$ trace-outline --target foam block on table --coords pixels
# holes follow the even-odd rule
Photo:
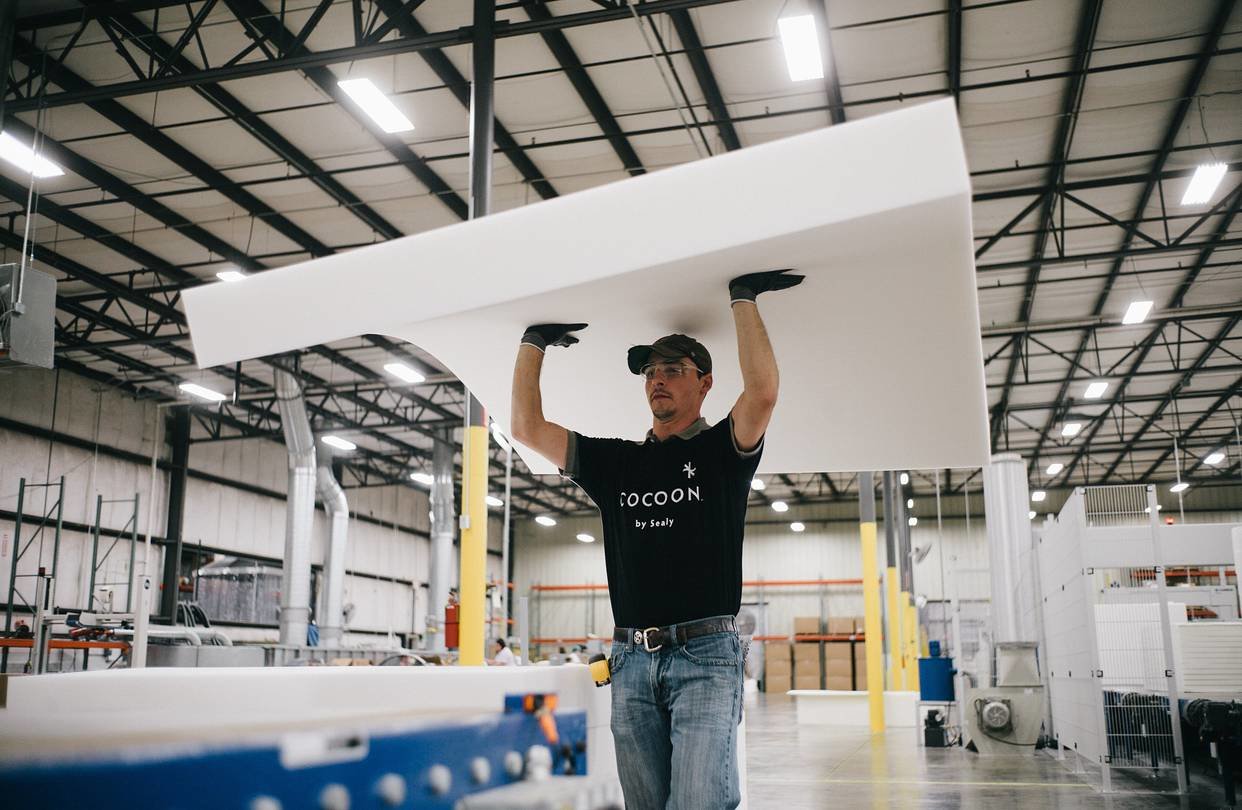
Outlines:
[[[547,417],[587,435],[641,437],[652,422],[641,381],[625,368],[626,348],[674,331],[695,335],[714,355],[714,385],[703,410],[710,422],[725,416],[742,389],[726,282],[740,273],[791,267],[808,277],[796,290],[763,295],[759,303],[781,367],[781,396],[767,436],[760,471],[777,472],[979,466],[988,460],[987,416],[970,220],[970,183],[953,102],[944,100],[763,144],[470,221],[262,273],[235,283],[209,284],[184,292],[196,360],[203,368],[374,332],[406,339],[431,353],[459,377],[502,427],[508,427],[513,362],[524,326],[540,322],[589,322],[579,346],[550,350],[543,373],[543,401]],[[518,446],[529,468],[536,473],[554,472],[552,464]]]

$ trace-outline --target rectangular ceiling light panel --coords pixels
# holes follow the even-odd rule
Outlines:
[[[783,17],[778,22],[778,26],[787,66],[791,80],[796,82],[824,78],[823,59],[814,17],[808,14],[799,16]]]
[[[338,84],[368,116],[387,133],[392,134],[414,130],[412,122],[368,79],[339,80]]]
[[[1209,202],[1224,176],[1226,171],[1226,164],[1219,162],[1198,166],[1185,192],[1181,202],[1182,205],[1197,205]]]
[[[1123,324],[1130,325],[1143,322],[1147,317],[1153,306],[1153,301],[1134,301],[1128,307],[1122,319]]]
[[[586,322],[579,345],[548,350],[541,383],[546,416],[586,435],[642,437],[652,422],[641,379],[626,369],[626,349],[672,332],[695,335],[714,356],[713,383],[703,413],[712,423],[726,416],[742,389],[727,282],[740,273],[790,267],[807,276],[796,290],[765,294],[758,299],[781,369],[781,397],[766,437],[760,472],[780,473],[981,466],[989,457],[986,402],[970,222],[970,186],[953,102],[948,99],[740,150],[474,220],[251,276],[244,285],[204,285],[184,293],[198,363],[206,367],[370,333],[399,336],[425,349],[459,377],[504,430],[508,427],[513,363],[526,325],[543,322]],[[535,473],[555,473],[554,466],[518,444],[515,448]],[[902,379],[914,399],[889,397],[892,379]],[[920,408],[921,420],[907,419],[910,407]],[[841,380],[850,380],[851,395],[842,396]]]
[[[44,178],[64,175],[63,170],[57,165],[43,156],[38,154],[30,147],[8,133],[0,133],[0,157],[28,173],[38,178]]]

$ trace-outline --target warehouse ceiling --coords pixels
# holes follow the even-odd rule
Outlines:
[[[1242,221],[1242,4],[1219,0],[1172,3],[1085,0],[901,1],[831,0],[522,0],[497,3],[496,144],[493,210],[503,210],[736,149],[946,96],[957,99],[972,181],[977,271],[993,445],[1028,458],[1033,486],[1172,481],[1179,474],[1197,485],[1237,479],[1238,384],[1242,377]],[[58,276],[57,366],[142,396],[172,401],[185,380],[229,394],[225,404],[194,406],[194,441],[280,435],[271,378],[278,357],[200,372],[194,365],[179,293],[230,268],[252,273],[458,222],[467,216],[471,3],[460,0],[20,0],[3,130],[63,168],[64,175],[37,180],[7,162],[0,165],[0,240],[8,262],[20,258],[28,204],[35,265]],[[341,457],[347,487],[410,481],[409,474],[430,469],[431,446],[461,425],[464,391],[436,358],[378,335],[309,348],[297,358],[316,431],[346,436],[358,449]],[[828,35],[825,79],[790,81],[776,20],[811,13]],[[587,511],[586,496],[565,481],[533,476],[516,459],[512,506],[521,513]],[[773,476],[756,501],[849,499],[856,477],[828,470],[819,475]],[[413,131],[387,135],[336,84],[344,78],[370,78],[416,126]],[[1182,197],[1199,163],[1226,163],[1225,179],[1207,203],[1183,206]],[[404,385],[383,369],[397,360],[417,369],[428,379]],[[940,471],[948,491],[978,484],[977,471]],[[1121,323],[1131,301],[1155,304],[1141,324]],[[492,490],[503,489],[504,453],[492,448]],[[895,382],[892,395],[910,399],[909,419],[919,420],[918,395]],[[933,471],[914,473],[914,492],[930,491]],[[1101,397],[1084,396],[1095,381],[1108,383]]]

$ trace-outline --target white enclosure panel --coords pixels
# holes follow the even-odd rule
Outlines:
[[[581,345],[550,360],[543,381],[548,416],[587,434],[641,436],[649,422],[640,384],[624,367],[625,349],[674,330],[694,334],[713,352],[715,387],[705,410],[711,420],[725,415],[741,389],[726,281],[739,273],[793,266],[808,277],[798,292],[766,296],[761,306],[783,370],[782,400],[768,434],[761,469],[782,472],[979,465],[988,457],[987,423],[969,213],[969,181],[952,101],[939,101],[702,160],[460,224],[261,274],[237,284],[211,284],[185,292],[198,363],[208,366],[376,331],[408,339],[432,353],[456,373],[502,426],[508,426],[511,373],[518,338],[528,323],[588,321]],[[532,472],[554,471],[542,457],[521,452]],[[884,396],[901,379],[906,397]],[[903,417],[914,407],[923,415],[921,423]],[[850,396],[841,396],[841,380],[850,380]]]

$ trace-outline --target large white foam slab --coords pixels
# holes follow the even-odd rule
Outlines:
[[[783,374],[780,402],[769,431],[761,471],[778,472],[979,466],[988,460],[987,416],[970,225],[970,185],[954,109],[947,100],[765,144],[472,221],[261,274],[235,284],[214,284],[186,291],[185,302],[198,363],[205,367],[373,332],[404,338],[431,352],[461,379],[503,427],[508,425],[511,376],[519,338],[526,324],[551,321],[591,323],[577,347],[549,351],[542,381],[546,416],[585,434],[640,438],[651,423],[640,380],[625,368],[625,349],[677,330],[698,337],[713,354],[715,385],[703,412],[712,422],[726,414],[742,389],[726,281],[742,272],[791,267],[808,276],[799,288],[759,299]],[[555,471],[542,457],[518,447],[533,472]]]

